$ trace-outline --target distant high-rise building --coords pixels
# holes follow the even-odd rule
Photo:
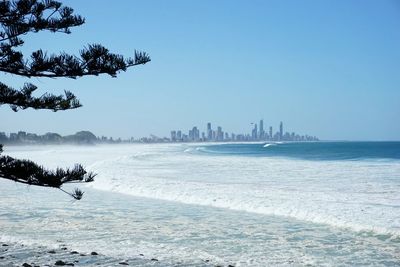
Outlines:
[[[192,129],[192,130],[189,131],[189,138],[194,141],[198,141],[200,138],[200,132],[195,125]]]
[[[10,141],[17,141],[18,140],[18,136],[17,133],[10,133],[10,138],[9,136]]]
[[[177,134],[176,136],[177,140],[181,141],[182,139],[182,133],[180,129],[179,131],[178,129]]]
[[[271,125],[269,128],[269,139],[272,140],[273,138],[273,129]]]
[[[171,131],[171,141],[176,141],[176,131],[174,130],[175,131]]]
[[[258,133],[258,129],[257,124],[254,124],[254,127],[252,131],[252,138],[253,140],[257,140]]]
[[[213,138],[212,134],[211,123],[209,123],[211,122],[207,123],[207,138],[208,140],[212,140]]]
[[[21,141],[26,139],[26,132],[24,131],[19,131],[17,135],[18,135],[18,139],[21,140]]]
[[[280,122],[280,126],[279,135],[280,140],[284,139],[283,138],[283,122]]]
[[[222,128],[223,127],[218,126],[217,129],[217,135],[216,133],[217,137],[217,141],[222,141],[224,137],[223,135]]]
[[[265,135],[263,121],[261,118],[259,126],[260,127],[259,132],[259,139],[262,140],[263,140]]]

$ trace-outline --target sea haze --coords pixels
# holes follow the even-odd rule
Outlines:
[[[87,147],[57,146],[5,147],[5,154],[21,158],[28,158],[50,167],[67,167],[79,162],[98,174],[94,183],[83,186],[84,200],[74,202],[57,190],[29,187],[8,181],[0,181],[0,241],[21,244],[33,249],[41,245],[51,248],[62,246],[85,253],[95,250],[104,256],[95,263],[106,266],[124,259],[138,265],[173,266],[210,266],[231,264],[236,266],[295,265],[327,266],[348,265],[396,266],[400,261],[400,142],[312,142],[304,143],[164,144],[104,145]],[[36,263],[48,263],[43,258]],[[158,262],[150,260],[157,257]]]

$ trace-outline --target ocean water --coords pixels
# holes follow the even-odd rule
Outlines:
[[[40,247],[51,248],[66,247],[83,253],[100,252],[101,258],[79,262],[83,265],[97,264],[105,266],[116,265],[123,259],[136,266],[226,266],[230,264],[236,266],[400,266],[400,142],[316,142],[311,143],[191,144],[148,144],[77,147],[59,146],[25,147],[5,147],[5,153],[15,157],[31,159],[49,167],[70,166],[79,162],[98,174],[95,182],[80,187],[86,192],[83,201],[73,201],[60,191],[20,185],[9,181],[0,181],[0,241],[23,247],[27,250],[18,257],[2,259],[5,265],[21,264],[27,257],[42,265],[50,262],[48,257],[33,258],[33,252]]]

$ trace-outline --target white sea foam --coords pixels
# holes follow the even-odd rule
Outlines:
[[[188,204],[201,205],[263,214],[289,217],[310,222],[327,224],[336,227],[343,227],[358,231],[370,231],[380,234],[400,235],[400,191],[399,186],[400,164],[396,162],[382,164],[378,162],[322,162],[284,159],[258,158],[223,156],[218,157],[180,153],[175,150],[170,153],[165,151],[144,162],[136,158],[121,158],[95,163],[88,167],[100,174],[95,183],[92,184],[93,188],[112,191],[137,196],[172,201]]]
[[[263,146],[264,148],[269,147],[274,145],[276,144],[271,143],[267,143]]]
[[[51,167],[62,166],[71,166],[72,162],[81,162],[92,171],[99,173],[95,182],[88,186],[98,189],[122,193],[134,196],[165,200],[188,204],[201,205],[263,214],[289,217],[310,222],[327,224],[332,226],[348,228],[357,231],[370,231],[380,234],[389,234],[400,237],[400,161],[385,162],[341,161],[313,161],[273,158],[230,156],[216,156],[204,154],[185,153],[185,151],[196,151],[197,146],[177,145],[137,145],[132,146],[68,147],[57,148],[49,147],[44,150],[39,148],[30,148],[28,153],[30,158]],[[22,157],[28,151],[18,148],[10,154]]]
[[[49,167],[70,166],[77,162],[83,163],[88,169],[99,174],[94,183],[88,185],[84,200],[71,205],[64,199],[58,201],[53,199],[66,197],[57,192],[32,187],[24,194],[22,189],[1,181],[0,222],[0,242],[21,242],[27,245],[43,244],[49,247],[58,246],[55,240],[62,239],[71,249],[88,252],[95,248],[100,253],[117,257],[125,257],[143,253],[150,258],[155,257],[172,265],[178,261],[197,266],[209,259],[215,264],[234,263],[239,266],[287,265],[295,259],[295,265],[315,264],[332,266],[340,260],[347,263],[350,255],[355,255],[358,265],[371,263],[371,254],[386,258],[390,262],[398,260],[400,228],[400,167],[399,161],[313,161],[273,158],[233,156],[197,153],[197,146],[167,145],[98,146],[94,147],[55,147],[7,148],[6,153],[13,156],[32,159]],[[331,238],[336,235],[340,237],[341,248],[333,247]],[[381,235],[394,242],[378,242]],[[336,254],[330,260],[330,253]]]

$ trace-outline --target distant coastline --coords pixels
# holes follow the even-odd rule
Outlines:
[[[64,144],[81,145],[108,144],[138,143],[210,143],[231,142],[240,143],[244,142],[248,143],[255,142],[279,142],[280,140],[255,140],[251,139],[233,140],[228,139],[222,140],[207,140],[201,139],[191,140],[187,139],[183,140],[176,140],[165,137],[160,138],[155,136],[138,138],[138,139],[133,138],[127,139],[117,138],[102,136],[97,136],[93,133],[89,131],[81,131],[74,133],[76,134],[61,136],[63,135],[53,132],[49,132],[42,135],[23,131],[19,131],[16,133],[11,133],[7,134],[4,132],[0,132],[0,144],[11,145],[60,145]],[[296,142],[301,142],[320,141],[315,137],[310,138],[306,138],[302,140],[296,140]],[[294,141],[292,140],[281,140],[283,141]]]
[[[169,137],[159,137],[152,134],[148,137],[142,137],[137,139],[133,138],[125,139],[102,136],[97,136],[89,131],[80,131],[72,135],[63,136],[57,133],[51,132],[41,135],[26,132],[21,130],[16,133],[11,133],[8,135],[4,132],[0,132],[0,144],[89,144],[101,143],[105,144],[128,143],[196,143],[235,142],[288,142],[293,141],[297,142],[312,141],[319,141],[319,137],[308,135],[301,135],[294,132],[284,132],[283,122],[281,121],[279,125],[279,130],[274,134],[272,125],[267,132],[264,128],[264,120],[260,119],[259,124],[251,122],[252,128],[250,133],[230,133],[223,131],[221,126],[217,126],[214,130],[210,121],[206,126],[206,131],[200,132],[200,129],[196,126],[188,130],[186,134],[183,130],[172,130]]]

